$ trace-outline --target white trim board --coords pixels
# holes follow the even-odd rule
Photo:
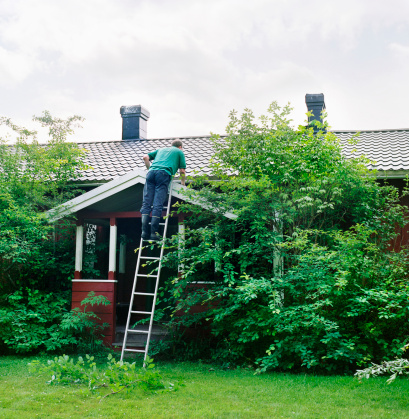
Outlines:
[[[135,170],[106,183],[69,201],[68,201],[60,206],[47,211],[47,215],[51,221],[55,221],[78,211],[96,203],[132,186],[139,183],[144,184],[146,177],[146,173],[141,170]]]
[[[138,184],[145,184],[147,172],[139,169],[118,177],[113,180],[108,182],[65,203],[60,206],[50,210],[46,213],[51,222],[56,221],[68,215],[79,211],[102,200],[107,198],[132,186]],[[178,183],[174,182],[172,188],[172,196],[189,202],[210,210],[214,211],[216,210],[202,200],[197,200],[189,198],[182,192],[186,187]],[[238,216],[232,213],[227,212],[223,215],[230,219],[234,219]]]

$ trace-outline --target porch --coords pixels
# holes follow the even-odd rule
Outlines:
[[[100,212],[91,212],[87,210],[79,212],[77,216],[76,253],[75,272],[72,287],[72,308],[79,307],[82,300],[92,291],[97,295],[103,295],[112,303],[108,306],[95,306],[89,308],[101,318],[100,322],[109,324],[104,333],[104,342],[108,345],[121,344],[128,313],[141,235],[141,215],[139,211],[115,212],[110,213]],[[152,297],[136,295],[134,301],[134,310],[141,311],[149,311],[152,305]],[[168,237],[182,231],[183,227],[183,219],[179,216],[175,215],[170,217],[168,227]],[[139,278],[135,292],[154,292],[154,280],[147,278]],[[162,268],[160,279],[160,286],[171,277],[177,276],[177,271],[173,272],[167,268]],[[161,338],[167,333],[156,325],[154,338]],[[151,249],[146,249],[149,255],[154,256],[159,252],[159,248],[155,246]],[[143,315],[132,315],[131,324],[144,319]],[[142,336],[136,335],[134,344],[141,343],[146,334]],[[141,272],[147,274],[154,268],[146,265]]]

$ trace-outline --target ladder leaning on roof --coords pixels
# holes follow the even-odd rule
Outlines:
[[[151,240],[144,240],[141,236],[133,285],[124,337],[121,355],[121,362],[123,359],[125,351],[126,352],[144,353],[144,366],[148,353],[153,324],[154,314],[157,297],[164,248],[164,240],[161,241],[160,253],[159,257],[145,256],[142,254],[144,249],[144,242],[148,242]],[[130,322],[132,314],[150,315],[150,318],[148,330],[141,330],[130,328]],[[128,334],[133,334],[131,333],[147,334],[146,344],[144,349],[137,349],[127,348]],[[153,299],[152,306],[150,311],[141,311],[133,310],[134,299],[135,295],[151,296]],[[153,293],[145,292],[136,292],[136,286],[139,278],[144,278],[154,281],[155,285]],[[163,233],[163,238],[166,237],[167,230],[171,205],[172,189],[173,182],[170,183],[169,192],[166,209],[166,214],[164,218],[164,222],[159,224],[160,226],[164,226]],[[141,260],[156,262],[158,262],[155,274],[141,274]]]

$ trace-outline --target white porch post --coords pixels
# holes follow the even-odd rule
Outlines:
[[[84,229],[83,225],[77,225],[76,228],[76,241],[75,262],[75,269],[74,278],[77,279],[81,279],[81,275],[83,263],[83,248],[84,246],[83,241]]]
[[[110,228],[109,251],[109,258],[108,279],[115,279],[116,267],[116,256],[117,236],[117,232],[116,219],[111,217],[110,222]]]

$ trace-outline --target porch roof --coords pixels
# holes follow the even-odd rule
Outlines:
[[[69,215],[86,209],[95,213],[139,211],[142,204],[142,194],[147,172],[139,169],[137,169],[116,178],[69,201],[58,207],[47,211],[47,215],[51,221],[57,220]],[[178,199],[184,200],[211,210],[213,210],[206,202],[196,199],[188,198],[184,192],[185,187],[175,180],[172,185],[172,196]],[[229,213],[223,214],[228,218],[236,218],[235,214]]]

